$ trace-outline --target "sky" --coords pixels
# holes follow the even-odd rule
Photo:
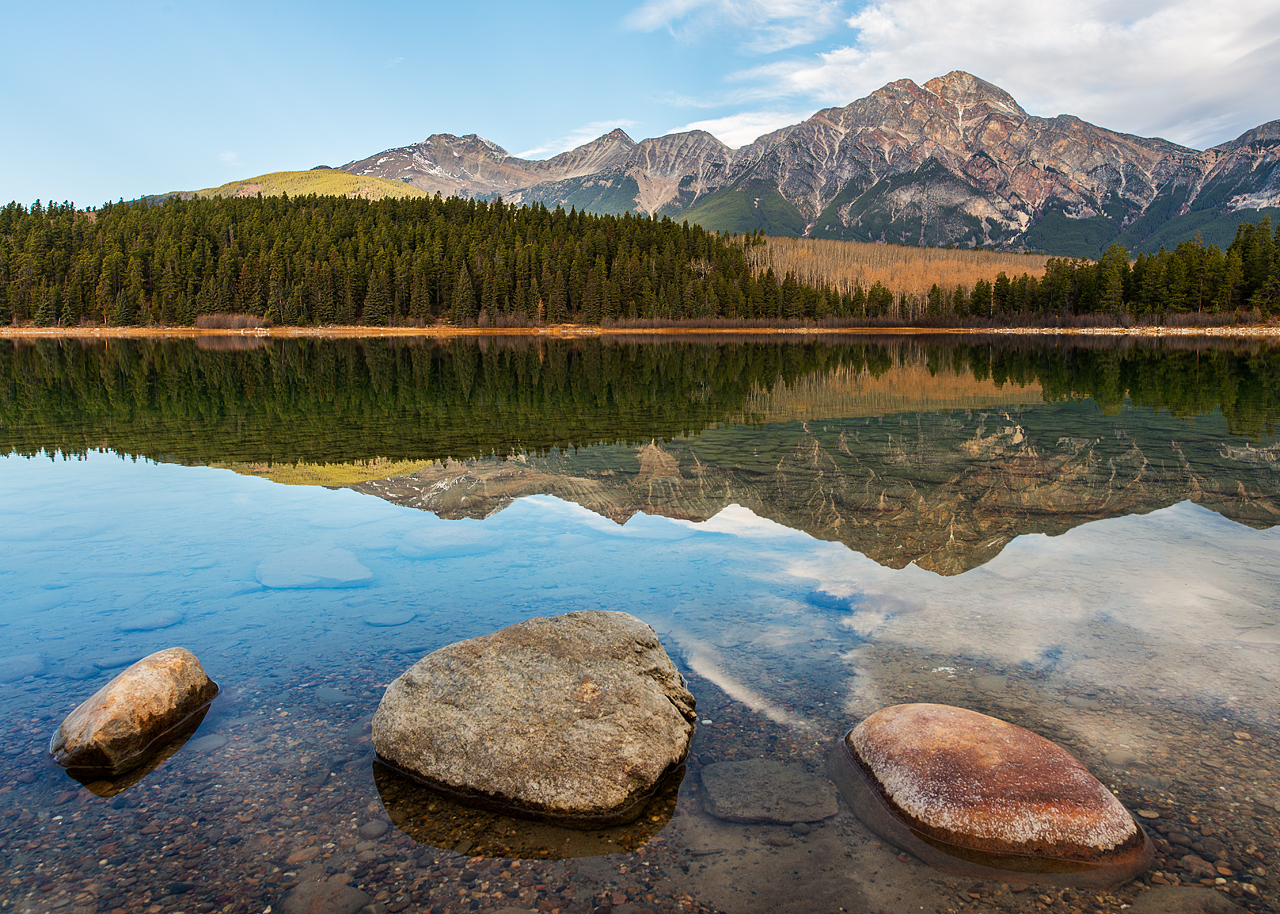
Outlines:
[[[701,127],[734,147],[828,107],[845,105],[896,79],[926,80],[961,68],[1006,89],[1033,115],[1073,114],[1108,128],[1206,149],[1280,115],[1280,0],[1051,0],[682,0],[413,2],[372,7],[328,2],[126,0],[109,4],[70,0],[60,4],[11,3],[4,13],[0,149],[0,201],[69,200],[83,207],[165,191],[198,189],[275,171],[343,164],[438,133],[478,134],[525,158],[545,158],[620,126],[636,139]]]

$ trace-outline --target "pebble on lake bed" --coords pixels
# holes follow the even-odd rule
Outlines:
[[[184,648],[178,647],[158,651],[129,666],[67,716],[51,738],[49,750],[57,762],[74,772],[92,772],[111,778],[142,766],[162,744],[211,703],[218,691],[195,656]]]
[[[943,705],[907,704],[884,709],[866,719],[842,739],[833,759],[832,774],[855,812],[878,834],[935,867],[958,874],[996,876],[1006,881],[1050,882],[1069,885],[1110,886],[1130,880],[1150,867],[1154,850],[1144,831],[1113,795],[1066,750],[1022,728],[975,712]]]

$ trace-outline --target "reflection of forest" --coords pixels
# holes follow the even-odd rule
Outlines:
[[[639,343],[610,340],[481,339],[448,341],[286,340],[246,349],[204,348],[193,340],[149,340],[0,342],[0,449],[25,455],[44,450],[76,455],[95,448],[182,462],[332,463],[375,460],[414,461],[544,452],[552,448],[673,438],[725,423],[979,407],[1089,397],[1110,412],[1126,401],[1188,418],[1222,411],[1233,434],[1256,438],[1271,434],[1280,408],[1280,356],[1267,349],[1083,346],[1030,339],[919,338],[828,342]]]
[[[679,436],[725,421],[741,421],[748,392],[864,358],[866,350],[827,347],[820,344],[732,346],[679,344],[662,346],[506,338],[457,341],[290,340],[250,349],[207,349],[190,340],[154,342],[145,340],[0,342],[0,448],[26,455],[43,450],[75,455],[96,448],[180,462],[329,463],[385,459],[412,460],[534,452],[589,444]]]
[[[9,452],[79,454],[95,447],[176,462],[226,465],[289,482],[348,485],[449,517],[488,515],[521,495],[549,492],[621,521],[638,511],[688,518],[709,518],[731,502],[899,567],[912,561],[943,573],[959,572],[993,557],[1014,536],[1031,532],[1059,533],[1086,520],[1152,510],[1188,498],[1253,527],[1275,522],[1276,452],[1265,445],[1280,412],[1280,356],[1268,350],[1194,346],[1046,346],[1031,340],[963,341],[942,338],[793,343],[640,343],[509,338],[410,343],[375,340],[287,340],[252,348],[202,348],[193,340],[0,343],[0,447]]]

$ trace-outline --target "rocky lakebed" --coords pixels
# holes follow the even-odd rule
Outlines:
[[[102,798],[61,773],[26,737],[52,718],[38,714],[11,730],[3,756],[5,809],[0,815],[0,853],[8,860],[5,910],[79,913],[161,911],[348,914],[410,911],[593,914],[693,911],[1119,911],[1222,912],[1275,910],[1278,801],[1275,736],[1125,700],[1124,695],[1056,694],[1045,678],[941,665],[926,657],[906,653],[882,658],[904,700],[949,703],[1020,718],[1088,764],[1133,812],[1152,838],[1152,864],[1115,885],[1077,887],[958,875],[933,869],[867,827],[828,776],[834,751],[850,722],[816,702],[809,714],[832,721],[830,733],[799,733],[747,708],[689,670],[677,675],[698,698],[698,728],[678,781],[657,792],[636,820],[607,827],[568,829],[460,804],[379,764],[373,750],[374,719],[383,690],[372,670],[383,658],[358,655],[346,675],[301,669],[289,680],[266,673],[223,688],[204,726],[172,759],[130,789]],[[1163,749],[1148,754],[1126,748],[1158,737]]]

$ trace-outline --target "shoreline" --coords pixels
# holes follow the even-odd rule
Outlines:
[[[0,327],[0,339],[64,338],[69,339],[182,338],[220,337],[278,339],[316,339],[422,337],[433,338],[512,336],[571,339],[611,336],[699,336],[744,335],[808,337],[838,335],[862,336],[965,335],[1094,336],[1103,337],[1208,337],[1280,339],[1280,324],[1207,327],[1172,327],[1156,326],[1083,328],[1031,327],[973,328],[953,327],[848,327],[832,328],[810,327],[700,327],[606,328],[588,325],[563,324],[550,326],[517,328],[391,327],[343,326],[246,328],[144,327]]]

